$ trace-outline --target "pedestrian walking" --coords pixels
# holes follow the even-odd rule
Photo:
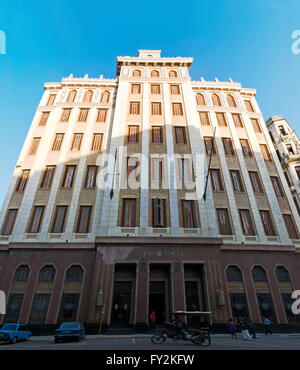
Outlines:
[[[156,327],[156,318],[155,311],[152,311],[151,315],[150,313],[150,327],[151,329],[155,329]]]
[[[265,335],[269,335],[268,334],[272,335],[271,326],[271,322],[267,317],[263,317],[263,323],[265,331]]]
[[[240,326],[242,333],[244,341],[245,340],[251,340],[251,335],[250,337],[249,329],[248,327],[246,318],[245,318],[240,321]]]
[[[232,340],[233,338],[237,339],[237,329],[235,323],[231,317],[228,322],[229,328],[231,334]]]

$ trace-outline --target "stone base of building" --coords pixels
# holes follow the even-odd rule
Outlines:
[[[0,316],[1,322],[16,322],[27,324],[34,329],[35,334],[52,334],[54,329],[63,321],[83,321],[89,334],[97,334],[101,323],[101,333],[131,330],[137,333],[147,332],[150,312],[155,311],[158,325],[171,320],[173,312],[185,310],[190,311],[211,311],[214,332],[227,332],[227,323],[230,317],[247,316],[257,325],[261,325],[263,316],[267,316],[271,319],[274,330],[284,332],[299,332],[300,319],[290,312],[292,290],[300,289],[300,277],[298,271],[300,260],[298,250],[293,246],[224,244],[221,238],[189,238],[97,237],[95,243],[45,243],[16,243],[0,247],[0,287],[7,295],[7,312],[5,316]]]

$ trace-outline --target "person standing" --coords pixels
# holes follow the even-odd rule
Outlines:
[[[265,331],[265,335],[269,334],[272,335],[271,326],[271,322],[267,317],[263,317],[263,323]]]
[[[253,339],[257,339],[256,336],[256,328],[254,324],[251,319],[248,319],[247,325],[248,325],[250,335],[251,335]]]
[[[232,318],[230,318],[228,322],[229,328],[231,334],[232,340],[233,338],[237,339],[237,335],[236,333],[237,331],[236,326]]]
[[[150,325],[151,329],[155,329],[156,327],[156,316],[154,311],[152,311],[152,313],[150,315]]]

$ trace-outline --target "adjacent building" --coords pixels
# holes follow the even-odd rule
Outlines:
[[[147,326],[150,312],[156,311],[158,323],[169,319],[172,310],[211,310],[215,326],[225,324],[230,317],[249,316],[255,323],[261,323],[263,314],[280,325],[297,325],[298,319],[291,311],[291,292],[300,287],[299,260],[299,214],[255,97],[256,91],[230,79],[226,82],[219,81],[191,80],[189,72],[193,59],[184,57],[161,57],[160,50],[139,50],[137,57],[117,57],[116,78],[112,79],[68,76],[59,82],[44,83],[44,91],[19,157],[0,215],[0,288],[7,293],[7,314],[0,319],[6,322],[16,321],[28,324],[35,330],[55,326],[61,321],[79,320],[92,329],[98,327],[102,311],[105,327],[129,326],[142,329]]]
[[[276,115],[269,118],[266,122],[267,127],[277,155],[283,169],[286,180],[292,194],[293,198],[298,213],[300,216],[300,140],[294,130],[282,115]]]

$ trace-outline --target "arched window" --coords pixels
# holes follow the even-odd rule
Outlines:
[[[70,267],[68,271],[67,272],[65,282],[82,282],[83,278],[83,271],[81,267],[79,266],[75,265],[71,267]]]
[[[226,275],[228,283],[229,282],[243,282],[242,274],[240,269],[238,267],[234,266],[229,266],[226,271]]]
[[[71,90],[68,96],[67,102],[72,103],[74,102],[77,94],[77,91],[76,90],[72,90],[72,92]]]
[[[169,73],[169,77],[177,77],[177,72],[173,70],[172,69]]]
[[[236,105],[234,97],[232,95],[228,94],[227,97],[227,101],[229,106],[232,107],[236,107]]]
[[[196,97],[197,105],[205,105],[205,102],[204,95],[200,93],[197,93]]]
[[[278,282],[288,282],[292,281],[290,279],[289,273],[286,269],[286,268],[282,266],[278,266],[276,269],[276,275]]]
[[[91,102],[93,94],[93,91],[91,90],[87,90],[84,96],[84,102]]]
[[[135,77],[140,77],[141,75],[141,71],[139,70],[134,70],[132,75]]]
[[[44,266],[40,271],[38,281],[41,282],[53,282],[54,280],[55,272],[55,268],[52,266],[47,265],[49,266]]]
[[[151,70],[151,77],[159,77],[159,72],[157,70],[153,70],[152,72]]]
[[[20,266],[19,266],[15,273],[14,280],[16,282],[26,282],[28,281],[29,273],[30,271],[28,266],[26,265],[22,265]]]
[[[109,101],[110,95],[109,91],[104,91],[101,96],[101,98],[100,102],[104,103],[108,103]]]
[[[254,282],[268,282],[267,276],[265,270],[260,266],[254,266],[252,270],[252,277]]]
[[[220,97],[216,94],[212,94],[212,101],[214,106],[221,106],[221,104]]]

